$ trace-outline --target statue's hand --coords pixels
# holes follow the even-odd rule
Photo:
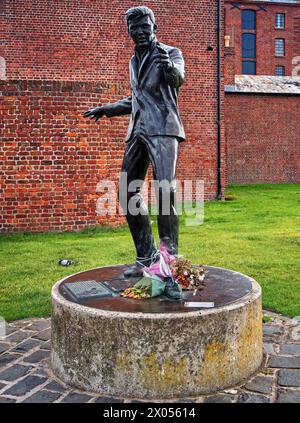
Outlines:
[[[105,115],[105,108],[100,106],[85,112],[83,115],[86,117],[90,117],[91,119],[95,119],[96,122],[102,117]]]
[[[158,67],[163,69],[168,72],[172,70],[173,68],[173,64],[171,60],[170,59],[168,52],[158,43],[157,44],[157,53],[154,60]]]

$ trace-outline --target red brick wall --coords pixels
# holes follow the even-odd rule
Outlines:
[[[233,47],[225,47],[224,52],[224,84],[229,85],[234,85],[235,83],[235,51]]]
[[[293,58],[300,55],[300,36],[299,31],[300,5],[287,3],[277,4],[266,2],[245,1],[239,0],[235,1],[225,0],[225,34],[231,36],[231,45],[235,50],[235,74],[242,74],[242,54],[241,45],[242,31],[241,27],[242,23],[241,12],[244,9],[258,10],[258,6],[264,6],[268,11],[259,10],[256,14],[257,19],[256,40],[256,60],[257,66],[256,71],[257,75],[275,75],[276,65],[285,66],[285,75],[291,75],[294,67]],[[285,38],[285,57],[275,57],[275,38]],[[275,17],[276,13],[285,13],[286,29],[275,29]],[[232,3],[239,5],[241,10],[234,8],[232,8]]]
[[[31,230],[35,231],[80,229],[85,226],[100,223],[120,223],[120,217],[116,216],[109,219],[99,219],[95,213],[97,182],[109,177],[116,182],[120,169],[128,117],[105,118],[96,124],[81,117],[82,112],[93,106],[116,100],[129,94],[128,65],[133,46],[126,32],[123,16],[125,11],[137,2],[120,0],[116,2],[77,0],[72,1],[27,0],[11,0],[1,2],[0,15],[0,26],[5,43],[0,46],[0,54],[6,61],[6,81],[1,82],[3,119],[0,127],[2,140],[1,148],[4,159],[1,175],[1,231]],[[215,198],[217,189],[217,108],[216,3],[210,0],[190,2],[175,0],[143,1],[154,10],[159,28],[158,37],[163,42],[179,47],[185,56],[187,80],[180,93],[180,108],[188,140],[181,148],[178,177],[182,179],[205,179],[205,195],[207,199]],[[222,153],[223,169],[223,185],[225,185],[225,150],[223,141]],[[213,51],[208,51],[207,46],[213,46]]]
[[[252,94],[226,93],[225,100],[226,104],[225,111],[226,138],[228,153],[227,158],[228,182],[233,183],[300,183],[300,145],[299,141],[300,127],[300,96]]]

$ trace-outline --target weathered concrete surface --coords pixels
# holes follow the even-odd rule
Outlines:
[[[232,304],[213,309],[180,313],[134,313],[106,311],[79,305],[66,300],[59,292],[60,281],[52,289],[52,367],[55,374],[65,382],[79,388],[110,395],[143,398],[163,398],[184,397],[215,392],[236,384],[247,378],[261,366],[263,352],[262,329],[261,291],[258,284],[251,278],[252,292]],[[240,278],[248,278],[242,274]]]

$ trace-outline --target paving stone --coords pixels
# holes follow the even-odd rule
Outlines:
[[[132,400],[131,403],[144,403],[147,401],[136,400]],[[117,401],[112,401],[115,402],[121,402],[119,400]],[[103,402],[101,401],[95,401],[98,402]],[[156,402],[154,401],[152,400],[152,402]]]
[[[46,390],[42,390],[37,392],[31,396],[27,398],[23,401],[20,402],[25,403],[51,403],[57,400],[61,395],[61,393],[55,392],[51,392]]]
[[[216,395],[208,397],[204,399],[204,403],[232,403],[234,398],[228,395],[224,395],[220,394],[222,395]]]
[[[291,340],[298,342],[300,342],[300,326],[298,323],[297,326],[292,329],[290,336]]]
[[[33,339],[27,339],[19,344],[14,348],[10,351],[15,352],[23,353],[21,352],[27,352],[36,347],[40,345],[40,341]]]
[[[283,344],[280,349],[280,351],[282,354],[295,355],[300,355],[300,344]]]
[[[0,342],[0,354],[6,351],[10,348],[11,348],[11,344],[2,342]]]
[[[50,352],[51,348],[51,340],[50,340],[48,341],[47,341],[40,345],[42,346],[40,348],[45,350],[49,350]]]
[[[36,368],[36,372],[35,370],[32,374],[36,376],[46,376],[44,377],[49,378],[48,372],[47,372],[42,368]]]
[[[32,333],[30,332],[23,331],[19,331],[9,335],[6,339],[7,341],[14,342],[21,342],[26,339],[32,336]]]
[[[283,332],[283,328],[281,326],[273,325],[263,325],[263,334],[269,336],[277,335],[281,335]]]
[[[257,376],[245,385],[245,388],[251,391],[267,394],[271,393],[272,391],[273,378],[272,377],[264,376]]]
[[[43,377],[33,376],[34,375],[29,375],[24,379],[16,383],[12,386],[3,392],[5,394],[15,396],[22,396],[29,392],[33,389],[39,385],[43,384],[47,379]]]
[[[84,394],[74,393],[70,393],[64,398],[63,398],[61,402],[66,403],[85,403],[92,399],[92,396]]]
[[[286,390],[282,390],[280,389],[278,393],[278,397],[277,402],[282,403],[300,403],[300,391]]]
[[[0,356],[0,368],[5,366],[9,363],[15,360],[16,360],[22,356],[20,354],[12,353],[6,353]]]
[[[29,357],[24,358],[24,362],[32,363],[36,363],[41,361],[46,358],[49,357],[49,351],[43,350],[39,350],[28,356]]]
[[[67,389],[64,386],[55,381],[50,381],[50,383],[45,386],[45,389],[52,391],[61,392],[65,391]]]
[[[21,319],[23,320],[14,321],[12,324],[12,326],[17,328],[19,329],[24,328],[30,324],[32,323],[32,319]]]
[[[51,330],[49,329],[42,331],[33,336],[33,337],[41,340],[46,341],[50,340],[51,336]]]
[[[29,372],[32,368],[32,366],[25,366],[17,364],[14,365],[4,370],[0,373],[0,380],[9,381],[13,381],[22,377]]]
[[[8,324],[6,324],[5,327],[5,335],[4,337],[0,337],[0,340],[5,340],[7,336],[18,330],[18,329]],[[1,329],[3,329],[3,327],[1,324]]]
[[[100,397],[96,399],[95,403],[123,403],[124,401],[125,400],[121,399],[110,397]],[[136,401],[139,402],[143,402],[141,401]],[[134,402],[133,400],[132,402]]]
[[[0,400],[0,404],[5,403],[14,403],[17,401],[15,400],[10,398],[2,397],[1,395]]]
[[[269,362],[269,367],[282,368],[300,368],[300,356],[293,357],[279,356],[272,356]]]
[[[270,401],[270,399],[268,397],[260,395],[243,393],[243,394],[240,395],[237,401],[239,403],[269,403]]]
[[[40,320],[35,322],[34,322],[30,325],[26,327],[26,330],[38,331],[42,331],[50,328],[50,320]]]
[[[274,354],[275,350],[274,352],[274,345],[271,343],[264,343],[264,352],[268,354]]]
[[[195,403],[195,400],[193,400],[189,398],[183,398],[178,400],[174,403]]]
[[[282,386],[299,387],[300,387],[300,370],[294,369],[283,369],[279,371],[278,378],[278,384]]]

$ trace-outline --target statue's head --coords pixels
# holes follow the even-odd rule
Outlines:
[[[149,8],[144,6],[140,6],[138,7],[133,7],[128,10],[125,15],[125,19],[127,24],[128,31],[133,40],[137,47],[147,47],[152,41],[155,37],[155,35],[157,28],[153,11]]]

